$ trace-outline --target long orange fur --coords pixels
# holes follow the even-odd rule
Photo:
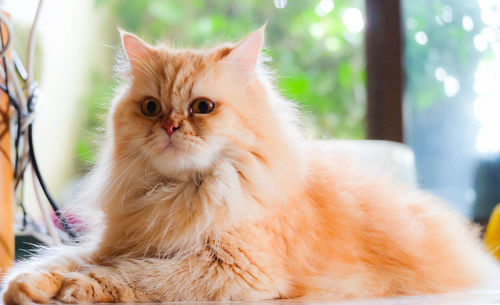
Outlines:
[[[5,278],[3,297],[6,305],[31,303],[74,302],[112,302],[262,300],[292,298],[330,300],[346,298],[419,294],[459,291],[476,287],[491,278],[496,266],[480,245],[475,233],[467,221],[436,198],[421,191],[395,184],[391,180],[368,174],[343,156],[322,149],[303,135],[294,105],[281,97],[272,87],[269,74],[258,61],[265,33],[262,27],[235,45],[225,45],[206,51],[170,48],[166,45],[150,46],[132,34],[122,33],[122,39],[127,59],[121,72],[124,80],[110,108],[107,135],[99,163],[90,175],[82,196],[89,205],[96,204],[103,213],[102,219],[92,214],[98,229],[78,245],[51,248],[31,260],[16,265]],[[209,114],[189,113],[191,102],[198,97],[206,97],[216,102],[214,110]],[[162,112],[154,117],[146,117],[141,111],[141,102],[146,98],[153,98],[161,102]],[[170,137],[161,126],[167,122],[180,127]]]

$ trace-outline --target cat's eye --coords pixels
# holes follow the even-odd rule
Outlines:
[[[213,111],[215,107],[215,103],[211,100],[207,98],[203,97],[202,97],[195,99],[191,104],[189,111],[190,114],[195,113],[201,114],[205,114],[209,113]]]
[[[146,116],[151,117],[158,115],[161,112],[162,108],[160,103],[156,100],[152,98],[147,98],[142,101],[141,105],[141,109],[142,113]]]

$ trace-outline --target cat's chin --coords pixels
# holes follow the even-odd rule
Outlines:
[[[198,173],[202,172],[206,172],[210,167],[211,163],[209,162],[197,160],[193,156],[185,155],[181,156],[180,154],[173,152],[170,150],[165,153],[153,159],[152,163],[155,169],[162,175],[169,178],[184,179]]]

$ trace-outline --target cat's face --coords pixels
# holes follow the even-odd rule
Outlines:
[[[174,176],[205,171],[215,164],[218,159],[227,157],[235,152],[250,149],[267,119],[265,113],[269,112],[269,106],[266,102],[266,91],[255,75],[255,70],[263,39],[263,28],[250,35],[235,46],[226,46],[209,51],[179,50],[171,49],[165,46],[152,47],[130,34],[123,34],[123,43],[130,65],[131,83],[120,96],[113,109],[113,133],[118,152],[137,158],[143,158],[156,169],[167,176]]]

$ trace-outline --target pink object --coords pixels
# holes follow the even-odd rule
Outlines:
[[[80,219],[75,215],[67,213],[62,213],[62,214],[70,226],[70,227],[76,231],[81,231],[86,228],[85,227]],[[54,224],[59,230],[64,231],[63,225],[62,224],[59,218],[57,217],[55,212],[54,211],[51,215],[52,220]]]

